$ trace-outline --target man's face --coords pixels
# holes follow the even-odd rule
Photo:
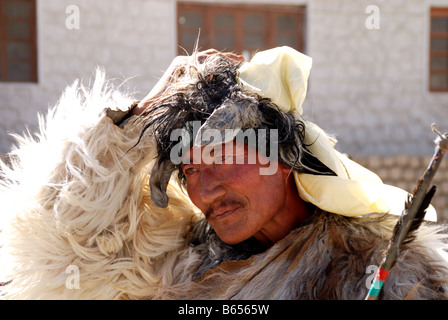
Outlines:
[[[235,244],[243,241],[253,236],[261,236],[266,225],[270,224],[280,212],[285,210],[287,179],[290,168],[279,164],[275,173],[268,175],[260,175],[260,168],[267,167],[267,158],[241,142],[233,141],[222,146],[222,152],[204,152],[206,147],[199,149],[190,149],[188,155],[189,163],[181,165],[186,178],[187,191],[192,202],[203,212],[221,240],[229,244]]]

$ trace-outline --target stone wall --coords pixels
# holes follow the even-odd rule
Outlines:
[[[308,25],[307,52],[313,59],[313,68],[311,72],[309,93],[304,106],[304,113],[326,131],[337,134],[340,149],[352,155],[392,155],[405,154],[423,156],[432,154],[434,136],[430,128],[434,121],[441,131],[448,130],[448,93],[432,93],[428,91],[428,55],[429,45],[430,7],[434,5],[448,7],[448,1],[420,0],[394,0],[382,1],[360,0],[308,0]],[[365,11],[369,5],[377,5],[379,16],[379,29],[370,29],[366,27],[366,19],[371,15]]]
[[[381,156],[359,157],[352,157],[353,160],[376,173],[382,179],[384,183],[399,187],[409,192],[413,192],[418,178],[422,176],[425,170],[428,166],[430,162],[431,156],[420,157],[403,155],[395,156]],[[448,222],[448,157],[445,157],[441,163],[432,182],[438,188],[432,202],[438,214],[438,219],[440,222],[444,221]]]
[[[97,66],[104,68],[108,79],[114,79],[114,83],[118,84],[126,81],[124,88],[136,93],[137,98],[143,98],[161,76],[176,54],[176,25],[175,16],[176,8],[174,0],[74,0],[37,0],[38,58],[38,83],[0,83],[0,153],[8,153],[12,140],[7,133],[21,133],[28,128],[33,132],[37,125],[37,113],[45,113],[49,106],[55,105],[65,87],[81,78],[86,85],[93,79]],[[66,9],[73,4],[79,9],[79,29],[67,29],[66,20],[72,21]]]
[[[308,96],[304,105],[305,116],[318,124],[326,131],[337,134],[340,148],[349,154],[366,156],[407,154],[422,156],[431,154],[433,135],[429,126],[435,121],[441,131],[448,130],[448,93],[428,93],[429,10],[431,6],[448,6],[447,0],[392,0],[384,1],[356,0],[278,0],[275,5],[306,5],[306,39],[305,52],[313,58]],[[109,77],[120,82],[128,78],[127,87],[142,96],[154,85],[177,52],[176,23],[176,0],[75,0],[38,0],[38,52],[39,82],[35,84],[0,83],[0,154],[8,151],[12,140],[8,137],[7,132],[23,132],[26,127],[35,128],[37,121],[36,114],[55,104],[65,86],[80,78],[88,83],[97,65],[104,67]],[[68,15],[65,8],[74,4],[80,9],[80,30],[66,29]],[[274,4],[273,0],[200,0],[205,3],[230,3],[256,6]],[[375,4],[379,10],[379,29],[368,29],[365,22],[369,15],[365,8]]]

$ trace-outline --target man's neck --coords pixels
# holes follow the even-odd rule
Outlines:
[[[285,203],[285,206],[261,229],[254,235],[254,238],[264,245],[269,247],[286,236],[294,229],[304,223],[308,219],[311,214],[310,209],[306,204],[299,196],[293,179],[289,179]]]

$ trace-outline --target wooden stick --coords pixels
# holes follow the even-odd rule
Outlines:
[[[374,280],[365,299],[368,300],[377,300],[381,291],[383,285],[386,280],[389,273],[397,260],[402,246],[408,236],[409,236],[411,229],[413,233],[420,224],[416,215],[422,210],[426,211],[430,201],[435,191],[434,187],[428,193],[428,189],[435,174],[445,154],[448,150],[448,133],[443,135],[437,131],[433,123],[432,130],[439,136],[435,141],[436,145],[435,152],[429,164],[422,177],[420,178],[415,191],[409,203],[406,203],[405,208],[402,213],[396,226],[387,252],[378,270]],[[421,218],[423,219],[425,212],[423,212]]]

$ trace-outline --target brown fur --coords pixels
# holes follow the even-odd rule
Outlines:
[[[265,252],[240,261],[227,261],[215,268],[207,271],[198,282],[179,284],[168,289],[161,296],[165,298],[208,299],[363,299],[368,292],[367,279],[373,274],[366,271],[369,265],[379,265],[391,234],[396,219],[388,216],[377,216],[373,218],[350,218],[318,211],[310,224],[297,229]],[[433,227],[423,226],[424,230],[417,239],[405,248],[396,266],[391,272],[383,290],[382,299],[447,299],[446,282],[448,273],[446,262],[424,245],[425,234]]]

